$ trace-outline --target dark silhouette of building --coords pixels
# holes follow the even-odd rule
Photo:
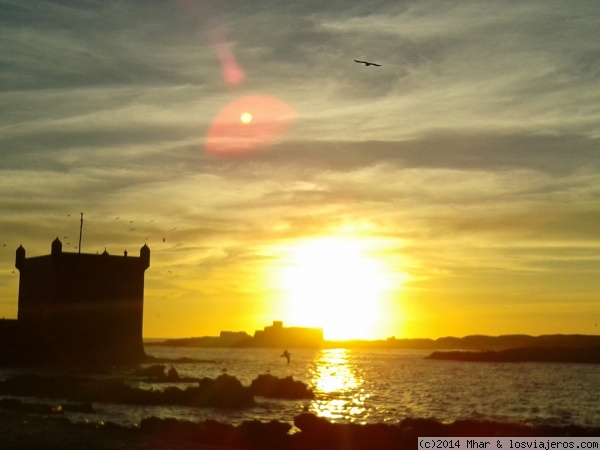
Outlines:
[[[284,327],[282,321],[273,321],[272,326],[265,326],[263,330],[256,330],[253,339],[253,346],[262,347],[267,347],[290,348],[296,347],[317,348],[323,346],[323,330],[319,328],[291,327]]]
[[[62,251],[62,243],[57,237],[51,244],[51,254],[27,258],[25,249],[21,246],[16,251],[16,266],[20,273],[18,305],[18,325],[20,337],[20,351],[28,361],[123,363],[139,361],[145,357],[142,335],[143,319],[144,275],[150,264],[150,250],[146,244],[141,248],[139,257],[109,255],[106,250],[101,254],[66,253]]]

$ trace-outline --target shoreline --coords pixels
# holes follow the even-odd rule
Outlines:
[[[257,348],[296,348],[327,349],[342,348],[353,349],[434,350],[499,351],[520,348],[541,348],[578,349],[600,347],[600,335],[564,334],[550,334],[535,336],[521,334],[511,335],[488,336],[484,335],[470,335],[462,337],[418,338],[399,338],[391,337],[386,339],[366,340],[324,340],[316,344],[308,345],[304,342],[296,342],[292,341],[285,344],[277,341],[270,342],[266,341],[255,342],[251,336],[247,335],[245,339],[222,338],[218,336],[208,336],[177,338],[153,338],[144,340],[144,346],[153,347],[224,348],[252,349]]]

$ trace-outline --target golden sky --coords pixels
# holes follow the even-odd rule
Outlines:
[[[83,253],[136,254],[146,242],[153,253],[145,278],[145,337],[215,336],[222,330],[253,331],[280,319],[287,325],[324,326],[327,338],[437,337],[476,334],[598,333],[600,318],[600,6],[596,1],[537,0],[482,2],[397,1],[289,2],[268,1],[74,2],[0,0],[0,305],[0,317],[16,318],[19,274],[14,267],[15,249],[22,243],[29,256],[48,254],[54,237],[62,239],[65,251],[78,251],[79,213],[84,212]],[[358,65],[354,59],[378,62],[382,67]]]

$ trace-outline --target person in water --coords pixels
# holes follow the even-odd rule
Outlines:
[[[289,366],[290,362],[291,353],[290,353],[286,350],[288,349],[286,349],[280,357],[284,357],[287,359],[287,363]]]

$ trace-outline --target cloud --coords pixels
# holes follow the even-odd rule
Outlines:
[[[193,27],[173,2],[163,4],[153,3],[104,4],[95,2],[62,4],[51,2],[39,2],[35,8],[2,5],[3,11],[7,12],[0,25],[6,30],[7,39],[0,45],[0,53],[5,69],[1,75],[2,89],[52,89],[100,86],[197,83],[201,84],[208,80],[206,71],[201,70],[202,64],[212,60],[210,51]]]

